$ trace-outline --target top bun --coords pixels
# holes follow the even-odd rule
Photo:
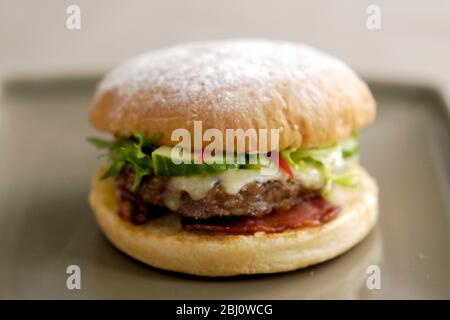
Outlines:
[[[202,120],[203,131],[210,128],[224,129],[280,129],[279,149],[284,149],[288,147],[303,148],[324,146],[340,140],[370,123],[375,118],[375,102],[366,84],[347,66],[339,60],[305,45],[279,41],[255,40],[236,40],[232,41],[202,42],[181,45],[140,55],[120,65],[106,75],[98,87],[91,107],[90,118],[92,124],[99,129],[109,131],[118,136],[129,136],[135,128],[147,135],[162,133],[158,145],[176,145],[179,141],[171,141],[172,131],[179,128],[188,128],[193,138],[193,120]]]

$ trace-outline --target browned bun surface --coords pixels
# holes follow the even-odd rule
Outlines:
[[[340,61],[305,45],[278,41],[252,40],[234,41],[209,42],[186,44],[141,55],[122,64],[107,74],[98,87],[90,112],[91,123],[99,129],[108,131],[119,136],[128,136],[135,128],[147,135],[162,133],[161,145],[175,145],[178,141],[170,141],[173,130],[180,128],[187,128],[193,137],[193,120],[202,120],[204,130],[215,127],[223,132],[227,129],[280,129],[279,149],[290,147],[302,148],[327,145],[342,139],[370,123],[375,118],[375,103],[367,85],[348,67]]]

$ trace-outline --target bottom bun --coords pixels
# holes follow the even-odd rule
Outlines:
[[[378,217],[377,202],[377,187],[375,182],[362,168],[358,167],[359,188],[349,189],[334,187],[330,195],[330,201],[343,207],[336,218],[318,227],[309,227],[272,234],[258,233],[251,235],[222,235],[182,230],[179,215],[171,213],[151,220],[143,225],[134,225],[120,218],[117,213],[117,188],[113,179],[100,180],[101,172],[94,177],[89,200],[99,225],[106,237],[118,248],[132,257],[156,268],[195,275],[210,276],[225,276],[284,272],[302,268],[331,259],[345,252],[362,240],[374,226]]]

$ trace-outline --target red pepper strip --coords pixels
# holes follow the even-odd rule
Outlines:
[[[282,157],[278,152],[278,159],[280,168],[289,176],[291,182],[292,180],[292,183],[295,179],[294,175],[292,170],[288,164]]]
[[[200,164],[203,164],[204,162],[204,151],[202,150],[199,154],[198,161],[199,159]]]

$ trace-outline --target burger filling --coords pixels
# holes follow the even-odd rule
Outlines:
[[[107,149],[111,162],[109,169],[104,173],[104,178],[114,176],[118,184],[120,201],[118,213],[122,218],[140,225],[155,216],[172,211],[180,215],[183,227],[187,230],[235,233],[276,232],[307,226],[319,225],[332,219],[340,209],[325,200],[333,185],[355,187],[357,183],[351,167],[358,150],[357,136],[353,135],[341,142],[324,148],[300,149],[290,148],[279,152],[279,170],[270,175],[261,174],[261,168],[275,165],[273,163],[260,161],[252,165],[235,162],[219,163],[174,163],[171,158],[171,147],[157,147],[153,144],[158,140],[160,136],[145,137],[137,131],[128,139],[119,138],[111,142],[90,137],[90,142],[101,148]]]

